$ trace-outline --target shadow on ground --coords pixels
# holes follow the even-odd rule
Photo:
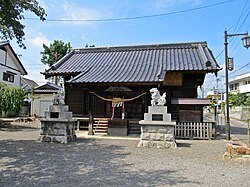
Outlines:
[[[29,129],[31,130],[38,129],[38,127],[32,127],[31,125],[27,126],[25,126],[22,124],[15,124],[7,122],[3,122],[5,123],[0,123],[0,131],[5,131],[14,132],[18,131],[29,130]]]
[[[153,186],[170,185],[168,186],[187,184],[198,184],[200,183],[190,181],[186,178],[181,176],[181,172],[174,170],[161,169],[157,170],[150,170],[150,167],[147,171],[134,168],[134,163],[127,163],[126,158],[131,153],[124,151],[125,147],[121,146],[103,144],[102,141],[87,139],[78,139],[77,142],[65,145],[66,144],[46,143],[39,143],[34,141],[28,140],[15,141],[11,140],[4,140],[0,141],[0,150],[1,158],[0,165],[2,169],[0,176],[2,178],[0,181],[5,186]],[[185,147],[190,145],[184,144],[180,145]]]

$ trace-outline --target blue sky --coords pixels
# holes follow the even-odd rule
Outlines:
[[[49,67],[45,67],[40,61],[41,57],[42,45],[44,43],[48,45],[55,40],[61,40],[65,42],[70,42],[73,48],[79,48],[83,47],[87,44],[93,44],[98,47],[105,46],[135,45],[144,44],[155,44],[187,42],[207,41],[209,46],[221,67],[224,67],[224,32],[226,28],[229,33],[243,33],[250,30],[250,1],[246,0],[140,0],[73,0],[69,1],[65,0],[39,0],[39,3],[46,9],[48,21],[32,20],[27,19],[22,22],[25,24],[25,38],[26,50],[20,49],[13,40],[11,43],[14,49],[17,53],[22,55],[20,59],[28,72],[28,77],[34,80],[41,85],[47,81],[39,74]],[[234,57],[235,65],[235,71],[230,72],[230,79],[232,79],[237,75],[250,71],[250,50],[245,49],[241,42],[241,37],[234,37],[229,40],[229,56]],[[171,13],[167,15],[141,19],[135,19],[115,21],[63,21],[64,20],[95,20],[115,18],[121,18],[153,15]],[[205,88],[205,92],[216,86],[216,77],[210,75],[206,77]],[[221,80],[219,83],[219,89],[224,88],[224,71],[221,71],[218,76]],[[36,18],[35,14],[25,13],[25,18]],[[55,19],[60,21],[49,21],[49,19]],[[223,3],[218,5],[213,4]]]

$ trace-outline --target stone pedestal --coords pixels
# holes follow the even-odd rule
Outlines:
[[[76,138],[75,131],[75,122],[77,121],[72,119],[72,112],[68,112],[68,106],[64,105],[53,105],[49,106],[49,111],[45,111],[45,118],[40,119],[41,123],[41,127],[40,134],[38,141],[45,142],[52,142],[67,143],[74,140]]]
[[[176,123],[171,121],[171,114],[167,114],[167,107],[165,106],[160,106],[157,105],[153,106],[149,106],[149,113],[145,113],[144,116],[144,120],[138,121],[141,126],[141,132],[140,141],[138,145],[138,147],[142,147],[169,148],[176,148],[177,146],[175,140],[174,131]]]

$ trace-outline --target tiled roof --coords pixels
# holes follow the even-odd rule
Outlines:
[[[76,83],[119,82],[159,82],[159,76],[163,73],[171,71],[192,71],[215,72],[219,71],[220,69],[208,47],[206,42],[198,42],[194,43],[185,43],[167,44],[151,45],[129,46],[116,47],[94,48],[74,49],[43,74],[48,76],[52,75],[75,74],[79,74],[71,80],[69,82]]]
[[[59,86],[51,83],[49,82],[48,82],[45,84],[37,87],[32,91],[35,93],[56,93],[63,88]]]

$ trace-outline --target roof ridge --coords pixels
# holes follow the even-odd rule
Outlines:
[[[201,41],[203,42],[187,42],[173,43],[157,44],[153,44],[137,45],[133,45],[115,46],[92,47],[90,48],[77,48],[71,49],[72,51],[79,52],[96,51],[117,50],[125,50],[132,49],[130,50],[143,49],[154,49],[158,47],[161,48],[171,48],[183,46],[192,46],[205,45],[206,47],[207,43],[206,41]]]

